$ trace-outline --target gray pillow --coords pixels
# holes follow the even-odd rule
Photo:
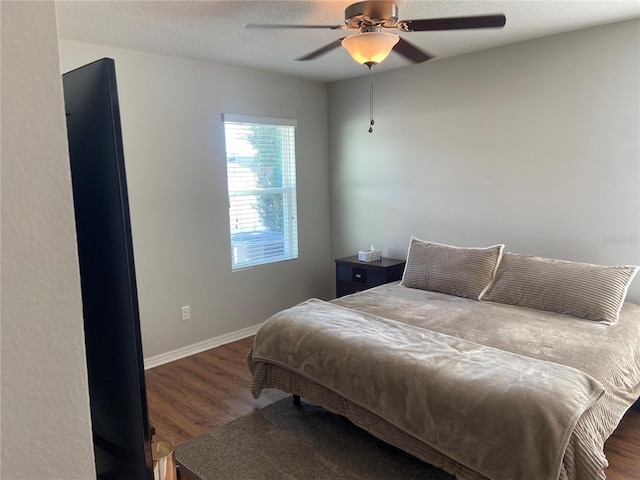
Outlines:
[[[478,299],[479,295],[488,287],[495,273],[504,245],[497,245],[485,248],[465,248],[428,242],[412,237],[410,243],[402,284],[407,287],[438,292],[471,299]]]
[[[628,288],[639,267],[630,265],[616,266],[605,266],[560,260],[510,253],[504,253],[493,281],[485,293],[481,296],[481,300],[530,308],[558,313],[589,320],[611,324],[617,322]]]

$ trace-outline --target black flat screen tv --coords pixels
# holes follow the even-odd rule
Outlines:
[[[153,480],[153,470],[136,281],[119,109],[114,60],[106,58],[64,74],[63,81],[81,283],[91,415],[97,478],[101,480]]]

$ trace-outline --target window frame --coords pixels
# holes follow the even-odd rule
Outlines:
[[[222,117],[225,149],[225,159],[227,167],[227,191],[229,206],[229,226],[230,256],[232,271],[237,271],[278,262],[298,259],[298,230],[297,207],[297,171],[296,167],[297,159],[295,143],[295,130],[297,126],[296,120],[282,118],[232,114],[224,113]],[[254,125],[278,127],[291,127],[290,131],[286,132],[288,148],[283,149],[288,153],[282,157],[282,187],[240,189],[232,190],[229,168],[229,149],[227,133],[227,123],[245,125],[249,128]],[[282,255],[262,255],[246,261],[236,262],[236,252],[234,244],[231,209],[233,197],[249,197],[267,193],[282,195],[283,233],[284,247]],[[271,230],[257,230],[258,231],[271,232]]]

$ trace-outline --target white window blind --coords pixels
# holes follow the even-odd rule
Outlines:
[[[273,262],[298,258],[295,156],[295,121],[283,119],[224,114],[223,118],[225,134],[229,203],[232,270]]]

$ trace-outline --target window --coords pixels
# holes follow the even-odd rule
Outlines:
[[[225,114],[223,118],[225,133],[229,201],[231,256],[233,270],[263,264],[298,258],[295,158],[295,120],[290,120]]]

